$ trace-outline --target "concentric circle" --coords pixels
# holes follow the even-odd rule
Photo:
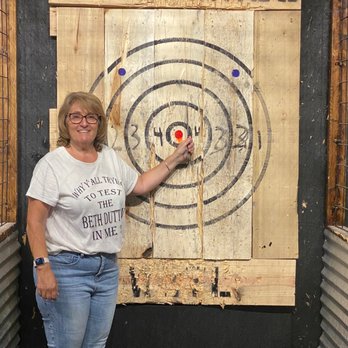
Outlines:
[[[146,88],[139,89],[138,95],[129,104],[128,110],[122,117],[124,146],[129,159],[140,174],[148,169],[142,158],[143,149],[151,150],[153,142],[157,142],[155,157],[158,163],[165,158],[168,148],[173,150],[182,139],[188,135],[204,138],[203,150],[200,154],[191,159],[189,165],[180,167],[177,171],[198,167],[202,161],[209,164],[203,178],[204,185],[211,181],[210,192],[205,192],[203,203],[205,207],[220,199],[224,199],[232,189],[234,195],[238,195],[231,207],[226,201],[226,210],[203,222],[207,226],[222,220],[236,211],[250,198],[259,185],[265,173],[269,161],[271,141],[271,126],[266,105],[259,90],[254,85],[254,93],[263,112],[264,134],[257,134],[263,143],[262,151],[263,163],[250,188],[245,191],[240,187],[236,188],[246,169],[250,170],[253,147],[254,131],[250,104],[251,98],[244,95],[246,87],[253,88],[250,70],[242,61],[226,50],[214,44],[190,38],[169,38],[144,43],[128,51],[127,58],[134,57],[142,51],[151,48],[178,43],[202,46],[217,53],[224,62],[228,61],[231,67],[228,73],[210,64],[194,59],[172,58],[141,65],[133,71],[126,66],[120,66],[121,58],[116,59],[107,69],[107,73],[111,74],[122,69],[124,79],[110,99],[106,112],[108,117],[123,94],[138,85],[140,80],[148,78],[150,72],[169,68],[180,71],[183,66],[206,72],[213,82],[207,86],[194,78],[184,79],[179,76],[156,81]],[[195,208],[198,204],[190,202],[171,202],[164,200],[156,200],[155,205],[160,208],[177,210]],[[162,184],[163,188],[169,190],[196,190],[199,180],[187,182],[181,177],[181,182],[167,182]],[[156,227],[176,229],[184,229],[197,228],[197,224],[185,224],[175,225],[157,222]],[[190,95],[199,94],[207,105],[203,107],[190,99]],[[129,216],[145,224],[149,224],[147,218],[130,212]],[[102,71],[89,91],[94,92],[105,75]],[[220,85],[231,94],[231,99],[218,95]],[[163,102],[163,96],[167,90],[171,91],[171,100]],[[166,116],[171,108],[175,109],[173,120]],[[147,197],[140,197],[143,201],[148,202]],[[190,122],[185,114],[190,112]],[[182,92],[183,87],[188,94]],[[210,110],[214,110],[213,118]],[[154,104],[151,111],[150,104]]]

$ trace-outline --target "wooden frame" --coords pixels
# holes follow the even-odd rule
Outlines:
[[[282,159],[281,171],[290,176],[289,182],[285,183],[272,180],[277,173],[277,168],[273,167],[263,192],[269,192],[271,187],[277,187],[272,197],[279,196],[286,202],[286,209],[278,211],[279,205],[263,205],[262,199],[255,200],[259,213],[253,217],[257,224],[255,228],[257,235],[253,237],[252,256],[250,260],[244,259],[236,260],[225,258],[217,260],[210,258],[205,259],[175,258],[156,259],[142,249],[136,250],[137,255],[120,255],[120,285],[118,301],[122,303],[173,303],[196,304],[218,304],[222,306],[230,304],[253,305],[295,305],[295,287],[296,259],[298,255],[297,211],[296,190],[286,191],[287,186],[297,187],[298,123],[299,57],[299,41],[300,11],[255,11],[256,32],[264,38],[257,43],[255,54],[261,67],[254,70],[254,82],[261,87],[275,124],[282,114],[282,122],[276,130],[275,139],[280,135],[287,147],[286,156],[278,152],[277,157]],[[78,1],[50,1],[60,6],[50,8],[50,35],[57,35],[58,69],[58,82],[57,105],[59,106],[67,92],[89,86],[91,81],[105,69],[105,62],[103,52],[105,42],[99,33],[104,31],[104,11],[110,14],[111,11],[101,8],[103,3],[107,7],[106,2]],[[57,136],[56,131],[56,111],[52,109],[50,113],[50,132],[52,149]],[[276,90],[276,98],[273,98],[274,88],[281,75],[287,81]],[[93,61],[87,67],[80,64],[81,57],[92,57]],[[272,1],[282,6],[284,10],[295,4],[295,2]],[[77,79],[68,79],[69,69],[77,73]],[[140,233],[132,234],[130,240],[141,239]],[[130,7],[136,2],[122,2]],[[287,222],[284,229],[280,228],[283,221]],[[257,114],[263,107],[258,104],[259,110],[253,110]],[[109,6],[121,2],[109,1]],[[260,159],[254,158],[256,168]],[[284,69],[283,62],[287,65],[292,69]],[[99,96],[105,97],[102,87]],[[291,54],[286,50],[292,45]],[[269,40],[269,35],[274,35],[273,40]],[[114,83],[118,84],[120,80],[115,78]],[[288,130],[285,137],[284,129]]]
[[[9,221],[15,222],[17,218],[17,60],[16,29],[16,1],[10,1],[9,2],[9,75],[9,90],[10,112],[9,137],[9,158],[8,169],[10,174],[8,187],[9,191],[9,205],[8,207]]]
[[[219,0],[215,1],[207,0],[179,0],[181,1],[172,0],[168,1],[164,0],[127,0],[66,0],[49,0],[49,4],[52,6],[71,6],[117,8],[174,8],[197,9],[212,9],[235,10],[301,10],[301,0],[253,0],[249,1],[231,0]]]
[[[326,215],[326,221],[328,225],[343,225],[345,218],[345,210],[341,207],[344,207],[346,198],[345,190],[343,189],[346,185],[345,167],[341,165],[345,160],[347,154],[346,151],[347,136],[341,123],[348,121],[342,119],[344,116],[340,105],[343,93],[347,93],[346,85],[339,82],[342,81],[342,75],[347,69],[346,65],[340,63],[342,59],[340,51],[340,30],[342,10],[342,2],[339,0],[332,0],[332,17],[331,40],[331,56],[330,79],[330,99],[327,137],[328,165]]]
[[[7,75],[8,86],[4,89],[8,97],[8,134],[7,140],[8,140],[7,148],[8,154],[8,160],[6,164],[8,174],[4,189],[7,190],[7,209],[6,214],[7,220],[3,226],[1,226],[0,233],[0,239],[12,231],[14,223],[16,222],[17,216],[17,87],[16,83],[17,79],[17,75],[16,71],[17,67],[16,40],[16,1],[8,1],[7,35],[8,39],[7,64]]]

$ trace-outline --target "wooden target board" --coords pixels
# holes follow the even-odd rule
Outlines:
[[[291,1],[292,10],[282,11],[175,9],[113,9],[111,3],[105,7],[64,7],[64,1],[51,9],[51,35],[57,36],[57,57],[58,107],[68,92],[79,90],[94,92],[103,102],[109,122],[108,142],[139,174],[158,164],[172,152],[181,140],[191,134],[195,143],[195,151],[189,162],[181,166],[157,189],[148,196],[130,197],[127,203],[127,224],[124,246],[119,256],[120,270],[119,303],[139,302],[177,303],[294,305],[295,273],[295,260],[297,256],[297,215],[296,211],[298,152],[298,101],[300,10],[293,8],[295,1]],[[51,148],[56,140],[56,112],[51,109]]]

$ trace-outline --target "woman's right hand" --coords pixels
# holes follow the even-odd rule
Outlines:
[[[40,296],[44,299],[51,300],[55,300],[58,296],[58,283],[49,263],[43,265],[41,265],[36,268],[37,276],[37,285],[36,290],[39,296]]]
[[[29,242],[34,259],[40,257],[48,257],[48,253],[46,245],[45,231],[47,220],[51,210],[51,206],[39,200],[29,197],[28,196],[27,233]],[[37,292],[43,299],[53,300],[57,298],[58,294],[58,285],[54,274],[49,263],[44,263],[44,264],[37,266],[35,270],[37,275]]]

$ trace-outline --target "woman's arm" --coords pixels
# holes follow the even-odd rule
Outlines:
[[[139,176],[138,180],[131,194],[141,195],[149,192],[155,188],[164,180],[168,177],[171,172],[179,164],[188,161],[190,157],[194,150],[194,144],[192,138],[188,137],[185,141],[181,142],[173,153],[167,158],[158,165]]]
[[[39,257],[48,257],[48,253],[46,245],[45,234],[45,228],[47,219],[51,209],[51,207],[39,200],[28,197],[27,231],[27,234],[32,254],[35,259]],[[37,275],[37,290],[39,295],[46,299],[55,299],[58,295],[58,285],[56,279],[49,263],[44,264],[36,267]]]

